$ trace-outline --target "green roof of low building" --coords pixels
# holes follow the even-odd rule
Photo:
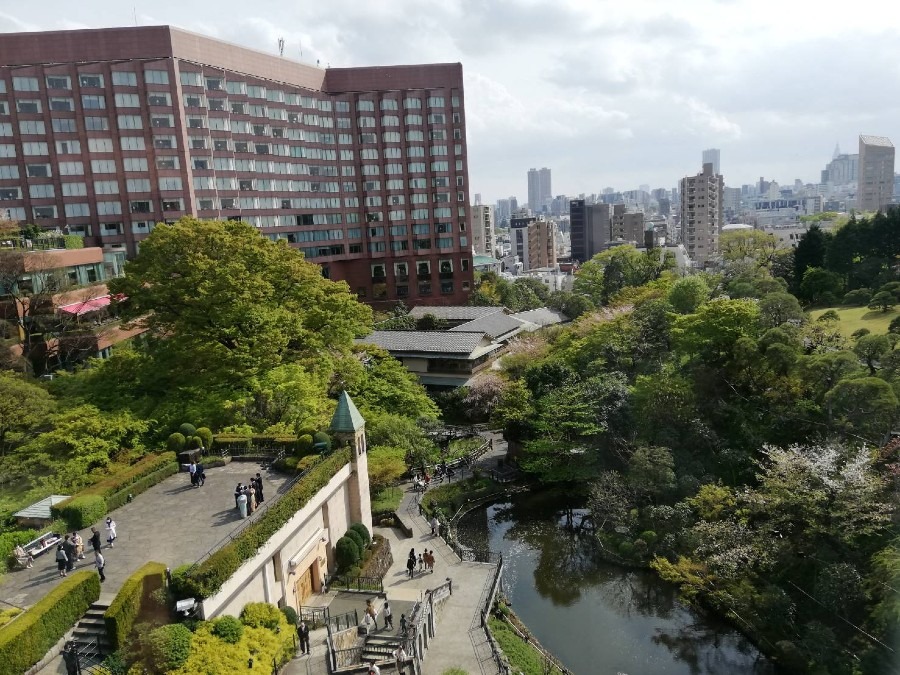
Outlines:
[[[340,433],[354,433],[365,426],[365,421],[361,414],[347,393],[343,391],[339,398],[338,404],[332,419],[330,426],[330,431]]]

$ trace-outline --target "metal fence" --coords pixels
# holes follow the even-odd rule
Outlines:
[[[384,593],[383,581],[380,577],[362,576],[357,576],[353,577],[341,575],[334,575],[325,583],[330,590]]]
[[[327,617],[327,625],[330,632],[339,632],[357,626],[359,626],[360,622],[357,610],[354,609],[342,614]]]
[[[362,654],[365,646],[361,645],[348,649],[337,650],[331,649],[332,661],[332,669],[338,669],[360,664],[362,660]]]
[[[328,619],[329,612],[327,607],[321,607],[301,606],[298,616],[299,620],[308,622],[310,629],[324,627]]]

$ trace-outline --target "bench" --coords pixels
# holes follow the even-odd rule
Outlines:
[[[20,568],[26,568],[35,557],[56,546],[61,539],[60,535],[52,532],[48,532],[35,539],[28,542],[22,546],[26,556],[15,556],[17,564]]]

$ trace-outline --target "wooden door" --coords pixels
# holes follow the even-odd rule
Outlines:
[[[302,605],[305,600],[313,593],[312,570],[312,566],[310,566],[301,575],[296,584],[298,603]]]

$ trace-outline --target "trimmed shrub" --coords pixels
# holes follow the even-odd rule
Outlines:
[[[280,608],[280,610],[284,615],[286,619],[291,626],[297,626],[299,618],[296,611],[291,607],[286,605]]]
[[[167,448],[168,450],[176,453],[181,451],[185,448],[186,440],[185,436],[179,432],[175,432],[170,435],[167,440]]]
[[[309,435],[311,439],[316,433],[316,429],[311,427],[303,427],[298,430],[297,434],[300,436]]]
[[[326,451],[331,450],[332,444],[332,440],[330,436],[326,433],[322,432],[318,432],[314,434],[313,439],[314,446],[318,444],[325,444],[323,450]]]
[[[365,553],[366,545],[361,535],[357,532],[351,529],[349,529],[344,536],[354,541],[357,546],[359,554],[359,559],[362,559]]]
[[[187,439],[187,445],[189,449],[199,449],[202,445],[202,439],[198,436],[194,435]]]
[[[183,624],[171,624],[158,627],[146,635],[145,642],[153,671],[164,673],[181,667],[187,660],[190,654],[192,635],[191,631]]]
[[[361,523],[355,523],[350,526],[350,530],[356,531],[362,538],[365,545],[368,546],[372,539],[371,534],[368,529],[364,524],[360,522]]]
[[[297,461],[296,468],[298,472],[302,472],[310,468],[319,462],[322,458],[322,456],[318,454],[313,454],[302,457]]]
[[[214,436],[213,442],[222,448],[236,448],[243,449],[251,447],[251,438],[248,436],[244,436],[232,434],[219,434]]]
[[[871,289],[867,288],[858,288],[845,294],[843,298],[843,304],[855,306],[864,306],[868,304],[872,297],[873,293]]]
[[[297,445],[296,454],[299,456],[303,456],[307,455],[313,451],[313,435],[309,434],[303,434],[297,438]]]
[[[272,630],[276,629],[280,624],[282,620],[280,611],[276,606],[268,603],[258,602],[260,603],[248,603],[241,612],[240,617],[240,622],[248,627],[259,628],[266,628]]]
[[[195,426],[189,423],[183,423],[178,427],[178,432],[182,434],[187,438],[191,437],[196,435],[197,430]]]
[[[856,330],[851,334],[851,338],[855,340],[870,334],[872,332],[867,328],[863,327]]]
[[[204,448],[208,450],[212,448],[213,444],[213,435],[211,431],[208,427],[201,427],[196,430],[196,436],[200,437],[202,441]]]
[[[246,528],[231,541],[183,576],[178,585],[178,597],[208,598],[220,589],[223,583],[233,575],[240,565],[254,556],[262,545],[316,495],[350,459],[349,450],[335,453],[317,464],[258,519]]]
[[[360,559],[360,553],[357,543],[351,538],[344,536],[339,539],[335,545],[335,558],[340,570],[347,570],[354,566]]]
[[[128,502],[128,495],[136,496],[169,477],[179,472],[179,465],[175,461],[154,472],[147,475],[110,496],[106,500],[108,510],[112,511],[122,506]]]
[[[155,590],[162,587],[166,568],[165,564],[153,562],[148,562],[132,574],[124,583],[104,615],[104,620],[109,638],[115,649],[120,649],[125,646],[128,637],[146,599]]]
[[[106,500],[101,495],[86,494],[76,496],[61,503],[66,505],[58,509],[58,516],[66,522],[68,530],[79,530],[84,529],[103,519],[109,510]]]
[[[0,629],[0,663],[4,673],[22,673],[41,660],[54,644],[68,632],[74,624],[100,596],[100,581],[96,571],[76,571],[62,580],[41,599],[14,621]]]
[[[240,641],[244,628],[244,624],[236,617],[225,615],[214,620],[212,629],[212,633],[224,641],[230,644],[235,644]]]

